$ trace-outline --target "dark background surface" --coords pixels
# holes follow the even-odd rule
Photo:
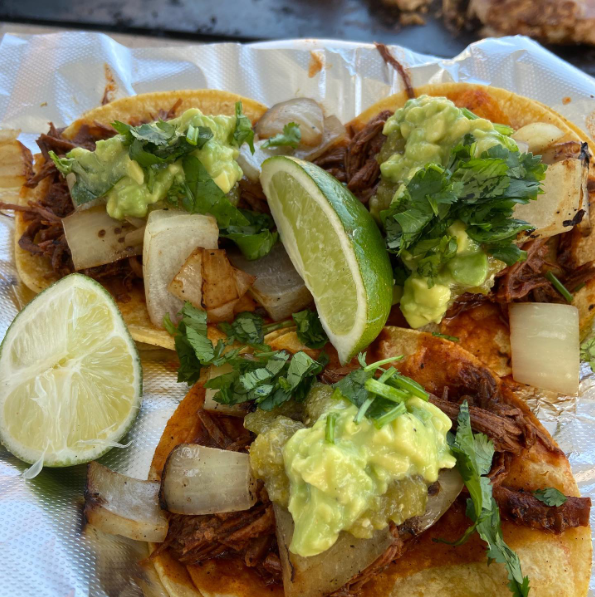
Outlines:
[[[425,26],[399,26],[399,10],[385,7],[380,0],[0,0],[0,21],[14,22],[139,34],[204,42],[215,41],[249,41],[296,38],[330,38],[350,41],[379,42],[402,45],[419,52],[448,57],[456,55],[478,37],[471,32],[463,32],[456,36],[447,30],[438,15],[439,3],[425,17],[427,22]],[[582,46],[552,48],[556,53],[590,74],[595,76],[595,49]]]

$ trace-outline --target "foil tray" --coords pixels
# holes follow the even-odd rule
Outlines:
[[[35,138],[47,129],[48,121],[63,127],[85,111],[99,105],[111,79],[110,99],[152,91],[194,88],[215,88],[239,93],[269,105],[296,96],[314,97],[345,123],[378,100],[402,89],[398,74],[386,66],[373,46],[329,40],[296,40],[255,44],[171,45],[130,49],[99,33],[69,32],[34,36],[5,34],[0,44],[0,127],[21,130],[21,140],[35,152]],[[110,536],[84,526],[82,512],[85,468],[45,469],[31,481],[21,477],[27,466],[0,447],[0,595],[10,597],[137,597],[142,595],[139,580],[143,574],[137,562],[147,555],[145,545]],[[394,46],[393,53],[409,70],[414,85],[462,81],[499,86],[540,101],[554,108],[593,136],[595,132],[595,80],[550,53],[536,43],[524,37],[507,37],[476,42],[454,59],[440,59]],[[146,349],[142,349],[144,376],[144,398],[138,418],[124,442],[129,448],[111,450],[100,462],[119,472],[145,480],[154,449],[168,419],[188,389],[177,382],[171,352]],[[584,364],[580,398],[538,399],[531,406],[568,456],[582,493],[595,499],[595,377]],[[13,260],[13,221],[6,215],[0,218],[0,338],[27,297],[18,281]],[[595,597],[595,577],[588,595]]]

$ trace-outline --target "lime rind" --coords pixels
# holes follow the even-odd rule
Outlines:
[[[382,329],[388,317],[392,301],[392,269],[382,236],[371,215],[350,191],[329,174],[314,164],[286,156],[275,156],[265,161],[262,168],[261,181],[286,249],[297,270],[314,296],[323,325],[342,362],[347,362],[372,342]],[[320,307],[320,300],[308,279],[295,235],[299,225],[289,222],[275,188],[273,179],[280,171],[294,178],[308,195],[319,206],[333,230],[337,232],[340,241],[342,252],[352,276],[357,303],[357,310],[353,327],[346,333],[338,333],[329,326],[328,318]]]
[[[112,297],[106,289],[97,282],[86,276],[74,273],[55,283],[36,296],[17,316],[8,329],[0,347],[0,442],[12,453],[24,462],[35,464],[43,457],[43,465],[49,467],[64,467],[87,462],[98,458],[110,450],[130,429],[138,413],[142,394],[142,367],[136,346]],[[14,395],[24,383],[32,382],[36,390],[43,389],[43,381],[33,373],[35,368],[42,369],[53,365],[66,371],[71,364],[66,355],[62,362],[51,355],[51,350],[54,339],[40,336],[28,338],[32,327],[55,327],[55,336],[71,334],[70,324],[81,316],[80,306],[71,300],[77,290],[96,297],[95,313],[92,306],[86,314],[91,318],[106,316],[103,340],[119,349],[121,355],[129,357],[129,404],[124,417],[119,420],[115,419],[105,430],[105,437],[86,438],[73,442],[80,443],[80,447],[68,446],[54,453],[46,447],[34,447],[15,437],[14,423],[7,420],[7,399],[13,400],[8,418],[27,412],[28,400],[41,402],[39,410],[48,409],[49,399],[44,405],[38,394],[22,403]],[[81,354],[79,361],[85,358],[91,359],[94,367],[109,356],[109,351],[93,350],[94,346],[86,343],[85,337],[76,345]],[[68,301],[74,316],[68,321],[43,322],[44,311],[48,314],[55,306],[65,304],[59,301]],[[22,362],[15,350],[23,352],[23,344],[28,342],[31,349],[24,352],[35,355],[39,351],[47,350],[47,359],[37,359],[29,364],[25,353],[25,369],[18,369]],[[51,397],[55,411],[73,406],[73,401],[67,401],[60,397]],[[51,419],[55,412],[44,412],[50,418],[42,428],[47,431],[56,421]],[[101,380],[101,374],[88,381],[88,387],[93,389]],[[93,405],[88,408],[104,407],[104,412],[113,412],[113,405]],[[127,383],[114,376],[114,384]],[[24,428],[27,422],[20,419],[18,427]],[[81,412],[85,414],[85,406],[80,404]]]

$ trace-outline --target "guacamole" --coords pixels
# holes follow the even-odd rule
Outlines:
[[[370,205],[371,212],[377,217],[392,205],[399,205],[405,194],[406,185],[419,170],[432,163],[443,169],[448,166],[452,150],[470,135],[474,138],[473,156],[478,157],[491,148],[500,145],[511,151],[519,150],[514,141],[502,132],[502,128],[459,108],[451,101],[442,97],[421,96],[410,100],[386,121],[383,131],[387,138],[378,157],[381,173],[381,181]],[[464,292],[487,293],[493,284],[493,275],[504,267],[503,263],[487,255],[480,245],[468,237],[463,222],[456,220],[445,233],[457,244],[443,264],[429,277],[425,269],[418,271],[420,255],[428,255],[416,247],[401,250],[398,255],[409,274],[395,294],[400,303],[401,309],[410,326],[418,328],[430,323],[439,323],[453,300]]]
[[[377,218],[381,210],[386,209],[398,197],[402,184],[411,178],[418,169],[430,163],[446,166],[451,150],[468,134],[472,134],[476,141],[476,156],[480,155],[494,145],[504,145],[510,149],[517,149],[516,143],[509,137],[497,131],[492,122],[482,118],[470,118],[451,101],[443,97],[433,97],[424,95],[417,98],[408,100],[403,108],[398,109],[385,123],[383,133],[387,138],[378,157],[381,173],[381,181],[377,193],[370,201],[370,210]]]
[[[456,239],[457,243],[456,255],[444,264],[433,284],[415,271],[415,261],[404,259],[405,264],[412,269],[411,275],[406,279],[400,299],[400,308],[410,326],[415,329],[430,323],[440,323],[452,300],[464,292],[487,294],[494,282],[494,275],[504,267],[503,263],[487,255],[480,246],[467,236],[463,222],[458,221],[448,228],[448,233]]]
[[[149,206],[163,200],[174,183],[183,183],[185,177],[181,159],[171,163],[165,163],[151,171],[151,175],[129,156],[129,149],[125,144],[124,135],[117,135],[109,139],[98,141],[94,152],[78,147],[67,154],[67,166],[75,175],[79,193],[87,191],[90,197],[105,197],[107,201],[107,212],[113,218],[122,219],[127,216],[140,217],[146,216]],[[174,127],[174,135],[166,141],[171,147],[185,136],[190,128],[207,127],[213,135],[202,147],[190,152],[200,161],[215,184],[226,194],[230,192],[243,173],[236,161],[239,151],[233,143],[233,135],[236,125],[236,116],[204,116],[199,109],[194,108],[186,111],[182,115],[166,122]],[[150,127],[145,133],[147,140],[151,140],[150,125],[142,125]],[[157,139],[159,130],[153,129]]]
[[[333,387],[316,383],[311,391],[305,405],[304,421],[311,426],[284,416],[250,414],[246,419],[246,427],[260,431],[249,452],[254,475],[263,480],[272,500],[289,508],[294,520],[295,528],[290,550],[302,556],[310,556],[323,552],[334,544],[340,531],[346,530],[358,537],[370,538],[374,530],[384,528],[391,520],[397,524],[426,511],[427,486],[436,480],[440,469],[454,467],[455,461],[446,442],[446,434],[451,426],[451,420],[432,404],[418,398],[410,398],[406,404],[408,412],[379,429],[366,417],[359,423],[353,422],[358,408],[344,399],[332,397]],[[326,416],[331,412],[337,413],[334,445],[325,440]]]

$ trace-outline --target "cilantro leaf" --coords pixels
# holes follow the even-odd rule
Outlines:
[[[226,350],[228,343],[218,340],[217,344],[213,345],[207,334],[207,313],[197,308],[187,301],[178,315],[180,319],[177,325],[172,322],[168,313],[164,318],[164,326],[168,332],[174,336],[175,347],[180,363],[178,371],[178,382],[196,383],[200,377],[202,367],[212,365],[219,366],[236,358],[238,350]]]
[[[457,461],[457,467],[471,496],[467,503],[466,515],[474,522],[459,540],[452,545],[459,545],[465,542],[475,530],[488,545],[488,563],[495,561],[505,565],[508,573],[510,591],[514,596],[527,597],[529,590],[529,577],[523,577],[520,561],[516,553],[505,543],[502,533],[500,515],[498,505],[493,497],[490,479],[486,475],[490,472],[494,451],[493,442],[484,434],[472,432],[468,405],[466,401],[461,405],[457,421],[457,431],[454,437],[450,433],[449,440],[451,450]]]
[[[500,127],[502,145],[496,145],[476,156],[477,143],[472,135],[466,135],[460,144],[452,149],[446,167],[431,163],[417,170],[413,176],[400,187],[390,207],[379,214],[386,233],[386,247],[394,255],[393,264],[401,286],[404,282],[403,278],[413,270],[426,279],[430,288],[445,264],[456,255],[457,241],[447,232],[453,223],[460,221],[465,225],[466,233],[488,253],[510,265],[526,258],[526,254],[513,243],[519,231],[531,229],[530,224],[512,217],[516,203],[526,203],[537,198],[546,168],[539,156],[519,152],[514,142],[508,138],[509,127]],[[472,113],[463,111],[468,118],[472,118]]]
[[[461,340],[457,337],[448,335],[436,332],[432,332],[432,335],[436,337],[448,340],[454,342],[458,342]]]
[[[233,361],[234,370],[230,373],[208,381],[204,387],[219,389],[213,400],[223,404],[236,404],[253,400],[262,410],[270,410],[293,398],[298,401],[303,401],[316,377],[324,369],[329,359],[322,354],[316,361],[303,352],[297,352],[290,360],[290,356],[285,350],[265,353],[256,352],[252,358],[238,358]]]
[[[224,322],[219,324],[219,328],[228,336],[231,341],[236,341],[250,345],[262,345],[264,341],[264,322],[262,317],[254,313],[248,312],[244,312],[238,314],[232,323]]]
[[[232,240],[240,249],[245,257],[249,260],[254,260],[262,258],[269,253],[278,240],[278,233],[272,231],[274,224],[273,220],[268,214],[252,212],[247,210],[239,209],[240,212],[248,223],[244,225],[230,225],[226,228],[220,231],[220,236]]]
[[[327,335],[323,328],[317,313],[308,309],[304,310],[291,315],[297,327],[297,335],[299,340],[308,347],[314,349],[319,349],[324,347],[328,341]]]
[[[587,362],[592,371],[595,372],[595,337],[592,337],[581,344],[580,351],[580,357],[581,361]]]
[[[249,118],[243,114],[242,106],[242,102],[238,101],[235,105],[236,125],[233,135],[235,143],[238,148],[245,142],[249,145],[252,155],[255,151],[254,146],[254,132]]]
[[[539,489],[533,492],[534,497],[535,497],[540,501],[548,506],[552,506],[557,507],[563,505],[567,501],[567,497],[561,492],[555,488],[549,487],[550,488]]]
[[[104,196],[108,193],[115,184],[123,177],[125,173],[122,169],[114,168],[106,168],[92,152],[88,157],[88,163],[92,161],[94,166],[83,166],[77,159],[68,157],[58,157],[53,151],[49,151],[49,155],[59,172],[66,176],[71,173],[75,174],[76,178],[75,182],[70,191],[73,202],[77,205],[82,205]],[[105,175],[99,176],[95,175],[98,171]]]
[[[203,164],[193,154],[185,157],[182,163],[185,177],[181,202],[185,210],[191,213],[211,214],[216,218],[220,228],[226,228],[231,225],[238,226],[243,226],[249,223],[246,217],[235,207],[231,204],[226,196],[213,180]]]
[[[263,148],[283,146],[289,146],[293,148],[297,148],[301,140],[301,133],[300,126],[292,121],[283,127],[283,133],[280,133],[269,139],[263,144]]]

